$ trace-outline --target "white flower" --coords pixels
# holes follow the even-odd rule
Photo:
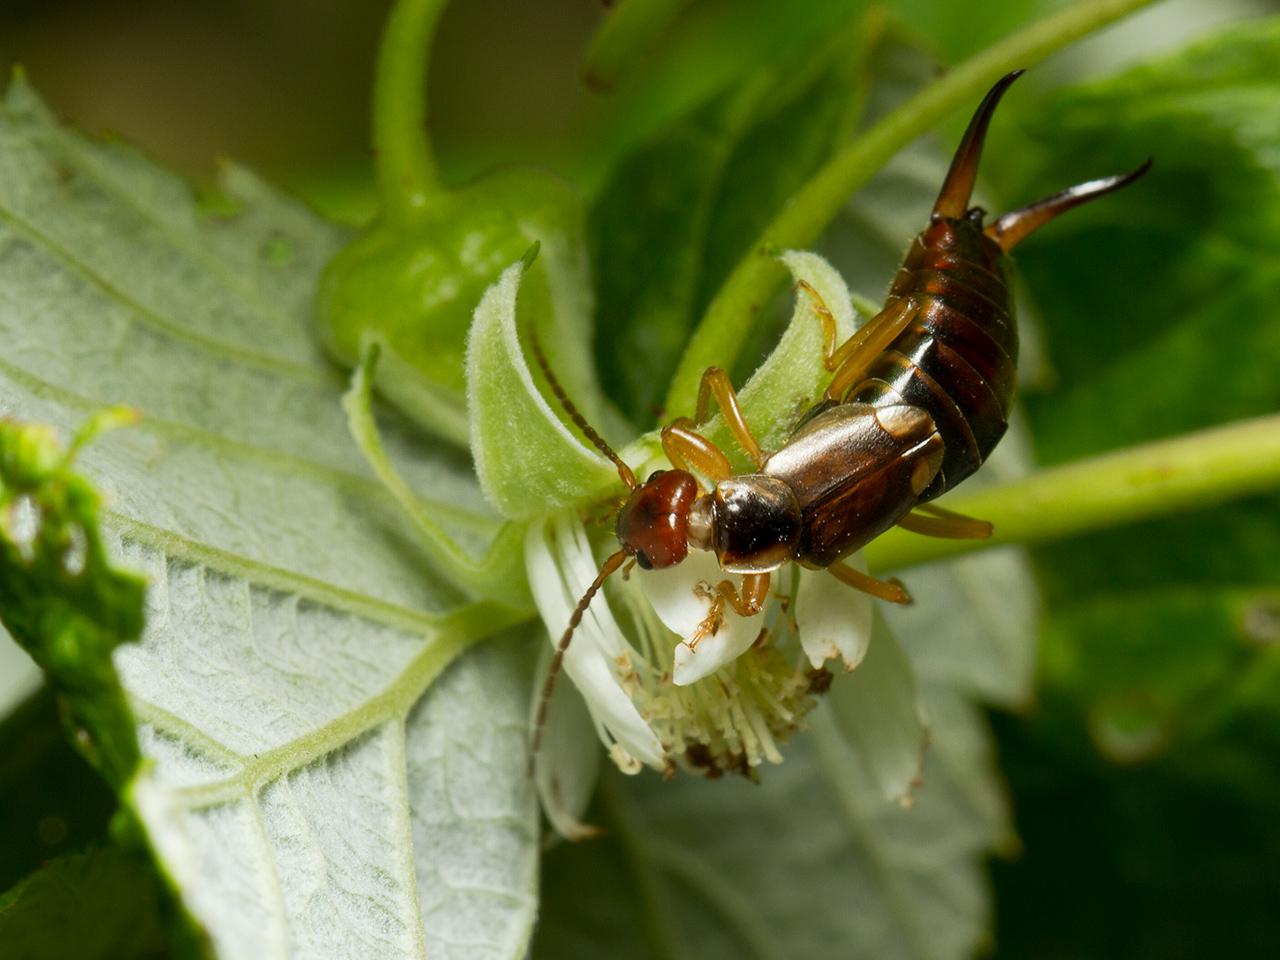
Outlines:
[[[578,838],[591,830],[578,821],[594,783],[600,752],[589,747],[592,728],[617,767],[632,774],[648,766],[672,775],[677,768],[752,776],[759,764],[783,760],[779,745],[801,726],[833,679],[828,663],[853,672],[830,707],[842,715],[839,727],[889,797],[904,798],[918,774],[923,726],[911,663],[887,632],[869,649],[873,601],[822,570],[803,570],[789,563],[770,576],[771,592],[759,614],[744,618],[727,608],[715,633],[699,636],[710,609],[709,587],[727,578],[713,554],[695,550],[678,565],[664,570],[621,569],[608,579],[583,614],[561,666],[569,682],[558,682],[547,711],[534,766],[544,810],[559,833]],[[583,595],[599,575],[603,557],[618,550],[601,528],[585,529],[579,515],[615,489],[614,463],[580,439],[540,389],[522,347],[515,309],[527,259],[509,268],[478,305],[468,346],[468,391],[473,453],[486,494],[503,515],[526,526],[524,557],[528,584],[550,638],[535,689],[534,721],[551,657]],[[793,432],[797,412],[820,395],[828,375],[823,364],[824,326],[811,295],[798,296],[792,319],[772,353],[737,393],[746,417],[761,447],[777,450]],[[790,251],[779,255],[795,278],[827,305],[841,342],[858,326],[848,289],[834,269],[817,255]],[[617,455],[630,464],[668,467],[656,431],[637,438]],[[708,440],[731,453],[734,440],[716,414],[700,425]],[[478,571],[473,583],[491,590],[496,578]],[[541,363],[549,380],[557,366],[554,354]],[[522,307],[536,312],[536,297]],[[538,315],[523,321],[535,328]]]
[[[725,579],[713,554],[696,551],[674,568],[616,574],[589,606],[566,653],[563,669],[581,694],[598,735],[621,770],[636,773],[644,764],[670,773],[677,767],[699,769],[713,776],[732,770],[749,774],[760,762],[781,762],[780,742],[796,729],[831,679],[823,664],[837,659],[846,671],[855,668],[865,655],[870,637],[873,599],[842,584],[825,571],[786,566],[773,575],[774,587],[762,613],[744,618],[728,608],[722,628],[690,645],[710,606],[697,584]],[[598,572],[599,562],[575,511],[562,511],[530,525],[526,541],[526,563],[533,594],[553,644],[558,641],[574,607]],[[557,757],[556,737],[548,736],[539,765],[543,786],[582,779],[580,775],[552,772],[569,760]]]

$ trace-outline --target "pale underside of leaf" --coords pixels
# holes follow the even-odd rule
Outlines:
[[[505,606],[471,601],[433,568],[397,507],[369,472],[351,439],[338,401],[344,385],[312,343],[307,323],[316,274],[341,241],[340,233],[237,168],[220,181],[233,212],[214,216],[200,210],[187,186],[121,145],[94,145],[58,127],[25,84],[12,84],[0,118],[0,379],[0,413],[71,430],[107,403],[139,407],[143,425],[106,436],[83,452],[81,469],[106,494],[107,524],[119,558],[149,574],[148,625],[141,642],[117,651],[117,666],[137,719],[145,763],[130,792],[159,863],[223,957],[449,956],[521,957],[533,920],[537,844],[534,796],[524,772],[529,663],[511,644],[478,650],[449,665],[469,644],[513,624],[520,616]],[[409,430],[387,417],[388,455],[465,552],[482,557],[499,527],[461,457],[415,445]]]
[[[588,931],[568,932],[572,917],[617,917],[631,943],[648,945],[626,955],[681,958],[740,956],[770,960],[819,960],[830,957],[835,944],[840,957],[923,960],[968,957],[982,938],[988,917],[981,857],[1002,835],[995,832],[1004,815],[978,710],[949,695],[934,701],[934,717],[947,728],[928,754],[924,775],[927,784],[910,810],[885,801],[824,708],[814,715],[809,732],[789,745],[787,762],[770,770],[760,783],[611,777],[605,784],[605,827],[616,840],[621,876],[598,884],[577,872],[551,881],[575,892],[568,909],[551,902],[536,956],[556,957],[567,949],[583,956],[607,945]],[[619,897],[628,905],[625,919],[616,916]]]
[[[41,681],[41,673],[38,667],[26,652],[16,644],[6,631],[0,628],[0,718],[5,717],[20,702],[39,688]]]

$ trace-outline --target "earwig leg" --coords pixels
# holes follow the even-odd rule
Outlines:
[[[842,562],[838,562],[827,567],[828,572],[844,583],[860,591],[890,602],[901,604],[911,604],[911,598],[905,587],[895,578],[885,581],[874,578]]]
[[[838,356],[836,339],[837,335],[837,325],[834,317],[823,298],[811,284],[804,280],[799,280],[796,287],[810,298],[812,307],[822,324],[825,368],[830,372],[838,367],[842,358]],[[849,346],[847,340],[845,347]]]
[[[823,335],[824,367],[833,373],[869,336],[879,315],[870,319],[866,324],[841,344],[837,345],[837,325],[833,315],[822,297],[813,286],[806,281],[802,280],[797,282],[797,288],[810,297],[812,306],[822,325]]]
[[[840,347],[836,355],[843,358],[825,394],[828,399],[840,400],[844,393],[859,382],[872,362],[879,357],[892,341],[915,320],[920,308],[918,301],[910,297],[897,301],[887,307]]]
[[[676,469],[701,473],[715,484],[732,475],[733,469],[724,453],[713,443],[692,429],[692,423],[686,418],[679,418],[662,429],[661,442],[665,455]]]
[[[951,539],[987,539],[993,534],[993,525],[989,522],[975,519],[931,505],[922,505],[899,520],[897,525],[911,532],[933,537]]]
[[[714,636],[723,624],[724,607],[727,603],[742,617],[754,616],[762,610],[768,594],[770,579],[769,573],[743,575],[740,593],[731,580],[722,580],[713,590],[699,590],[699,595],[711,600],[711,606],[708,613],[688,643],[690,649],[696,649],[697,644],[706,636]]]
[[[710,367],[704,373],[700,382],[695,421],[700,424],[706,420],[710,412],[710,402],[714,398],[730,431],[744,451],[748,454],[758,467],[762,467],[765,457],[748,424],[739,403],[737,395],[726,373],[718,367]]]
[[[965,521],[971,521],[977,523],[982,523],[991,526],[987,521],[979,521],[964,514],[951,510],[945,508],[933,502],[928,503],[918,504],[914,509],[918,511],[936,517]]]

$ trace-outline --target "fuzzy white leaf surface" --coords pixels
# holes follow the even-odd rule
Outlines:
[[[159,863],[221,958],[457,957],[499,960],[524,956],[534,916],[538,833],[533,789],[524,773],[531,653],[515,639],[467,646],[515,622],[503,606],[471,600],[434,569],[395,506],[366,469],[338,403],[345,383],[316,349],[307,326],[318,271],[344,239],[340,232],[239,169],[223,172],[219,213],[202,210],[187,185],[122,146],[94,144],[58,126],[26,85],[13,82],[0,114],[0,415],[50,423],[67,434],[105,404],[131,404],[144,414],[140,426],[106,435],[83,452],[79,468],[105,493],[107,529],[119,560],[150,578],[146,630],[140,643],[118,649],[116,661],[147,761],[128,792]],[[388,451],[463,550],[482,555],[499,526],[460,456],[419,446],[399,420],[387,417]]]

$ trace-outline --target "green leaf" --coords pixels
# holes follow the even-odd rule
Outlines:
[[[999,876],[1008,919],[1002,932],[1010,955],[1118,953],[1159,957],[1252,952],[1277,936],[1265,880],[1276,857],[1269,818],[1280,796],[1274,773],[1275,704],[1280,701],[1273,628],[1280,563],[1280,501],[1273,494],[1065,541],[1033,552],[1046,596],[1042,683],[1036,715],[1004,728],[1004,743],[1027,846],[1026,864]],[[1275,410],[1280,402],[1280,328],[1275,321],[1280,275],[1270,251],[1280,240],[1280,87],[1273,65],[1280,52],[1280,20],[1252,21],[1158,62],[1030,104],[1025,125],[1039,149],[992,152],[1012,191],[1026,198],[1155,156],[1145,182],[1058,221],[1019,253],[1020,283],[1036,292],[1058,381],[1056,391],[1027,399],[1037,447],[1045,460],[1058,461]],[[1050,890],[1076,890],[1062,911],[1031,924],[1018,918]],[[1126,901],[1123,919],[1113,913],[1118,896]]]
[[[119,849],[108,847],[51,861],[21,883],[0,895],[0,943],[4,944],[5,955],[16,960],[60,960],[71,957],[81,960],[137,960],[167,956],[166,941],[159,921],[159,891],[153,874],[145,863]]]
[[[1270,877],[1280,852],[1274,814],[1280,795],[1275,759],[1278,748],[1274,712],[1239,716],[1231,729],[1195,748],[1119,768],[1073,737],[1044,735],[1049,724],[1001,724],[1001,757],[1013,780],[1026,856],[1015,865],[997,868],[995,876],[1000,912],[998,939],[1004,956],[1123,956],[1175,958],[1265,954],[1280,935]],[[1058,905],[1046,915],[1045,901]]]
[[[1061,380],[1058,391],[1029,401],[1038,447],[1053,461],[1273,410],[1280,404],[1275,358],[1280,354],[1280,326],[1269,320],[1280,291],[1280,268],[1255,252],[1280,242],[1280,85],[1270,64],[1280,53],[1280,19],[1234,29],[1171,58],[1054,97],[1036,107],[1034,131],[1050,153],[1025,158],[1022,175],[1053,186],[1070,180],[1066,158],[1089,156],[1089,176],[1153,152],[1157,161],[1147,182],[1069,217],[1028,245],[1019,265],[1045,310],[1047,339]],[[1167,748],[1174,730],[1190,737],[1208,702],[1232,703],[1252,662],[1265,656],[1243,638],[1244,611],[1265,601],[1280,572],[1273,547],[1280,535],[1280,503],[1270,496],[1232,507],[1100,534],[1039,550],[1051,608],[1045,666],[1051,686],[1072,691],[1095,733],[1144,724],[1156,750]],[[1099,740],[1104,750],[1138,749]],[[1098,557],[1123,557],[1124,563],[1099,563]]]
[[[146,762],[125,794],[162,869],[222,956],[337,956],[370,948],[392,957],[463,941],[498,956],[520,956],[532,922],[537,838],[533,792],[524,771],[530,663],[516,644],[489,644],[453,662],[469,645],[522,617],[506,606],[472,600],[431,564],[393,500],[367,470],[338,403],[344,384],[309,337],[308,314],[319,271],[342,239],[335,230],[237,168],[223,174],[224,214],[203,213],[186,186],[120,145],[93,145],[58,127],[24,83],[13,83],[0,116],[0,318],[7,349],[0,363],[0,412],[68,432],[105,403],[128,403],[144,413],[140,426],[105,436],[81,452],[80,467],[105,497],[103,547],[120,563],[144,572],[150,582],[143,638],[114,657]],[[462,552],[483,557],[500,526],[459,456],[420,444],[401,421],[385,420],[388,456]]]
[[[4,842],[0,846],[0,891],[9,887],[50,858],[81,849],[106,836],[109,821],[118,804],[114,793],[69,741],[55,695],[47,685],[13,710],[0,725],[0,821],[4,826]]]
[[[605,955],[627,957],[755,956],[799,960],[831,957],[966,957],[983,940],[987,912],[981,863],[992,840],[991,809],[1000,805],[997,792],[976,771],[990,777],[990,758],[976,710],[954,698],[933,703],[939,734],[926,760],[925,783],[911,809],[886,802],[824,709],[813,716],[810,731],[790,744],[785,764],[767,770],[761,783],[675,779],[604,777],[601,806],[590,819],[606,828],[608,839],[559,846],[546,856],[543,885],[545,905],[533,954],[537,958]]]
[[[947,63],[954,63],[985,48],[1017,28],[1039,16],[1065,5],[1064,0],[1009,0],[986,7],[981,17],[973,17],[972,10],[945,0],[892,0],[888,7],[911,33],[942,53]]]
[[[640,55],[648,52],[658,38],[681,14],[688,0],[622,0],[609,14],[594,37],[584,57],[582,72],[584,82],[597,91],[606,91],[616,83],[618,77],[629,69]]]
[[[572,160],[576,181],[588,184],[588,195],[597,192],[619,162],[722,94],[752,81],[761,71],[786,62],[801,64],[866,6],[865,0],[816,0],[800,5],[783,6],[768,0],[736,0],[732,3],[693,3],[668,26],[657,43],[649,44],[643,32],[624,27],[623,49],[613,51],[626,59],[625,68],[608,94],[606,106],[594,119],[579,155]],[[592,67],[589,51],[583,68]]]
[[[1047,460],[1055,461],[1273,410],[1280,404],[1280,381],[1272,375],[1280,341],[1280,327],[1253,312],[1274,295],[1280,273],[1272,259],[1256,256],[1280,235],[1277,145],[1280,141],[1280,83],[1268,67],[1280,46],[1280,21],[1273,19],[1238,28],[1183,55],[1132,71],[1113,80],[1069,91],[1036,106],[1032,134],[1040,147],[1009,172],[1020,180],[1019,196],[1031,195],[1110,170],[1130,168],[1150,154],[1156,166],[1140,185],[1063,219],[1019,254],[1019,268],[1047,313],[1050,350],[1062,380],[1058,394],[1030,406]],[[1134,296],[1117,296],[1142,276]]]
[[[858,107],[864,18],[848,14],[852,22],[797,57],[759,68],[749,80],[676,122],[621,162],[592,207],[589,226],[599,291],[596,354],[603,381],[612,398],[638,423],[652,423],[666,386],[699,314],[746,247],[790,195],[847,137]],[[771,319],[743,317],[742,336],[751,337],[758,326],[765,336],[748,355],[761,353],[778,327]]]

